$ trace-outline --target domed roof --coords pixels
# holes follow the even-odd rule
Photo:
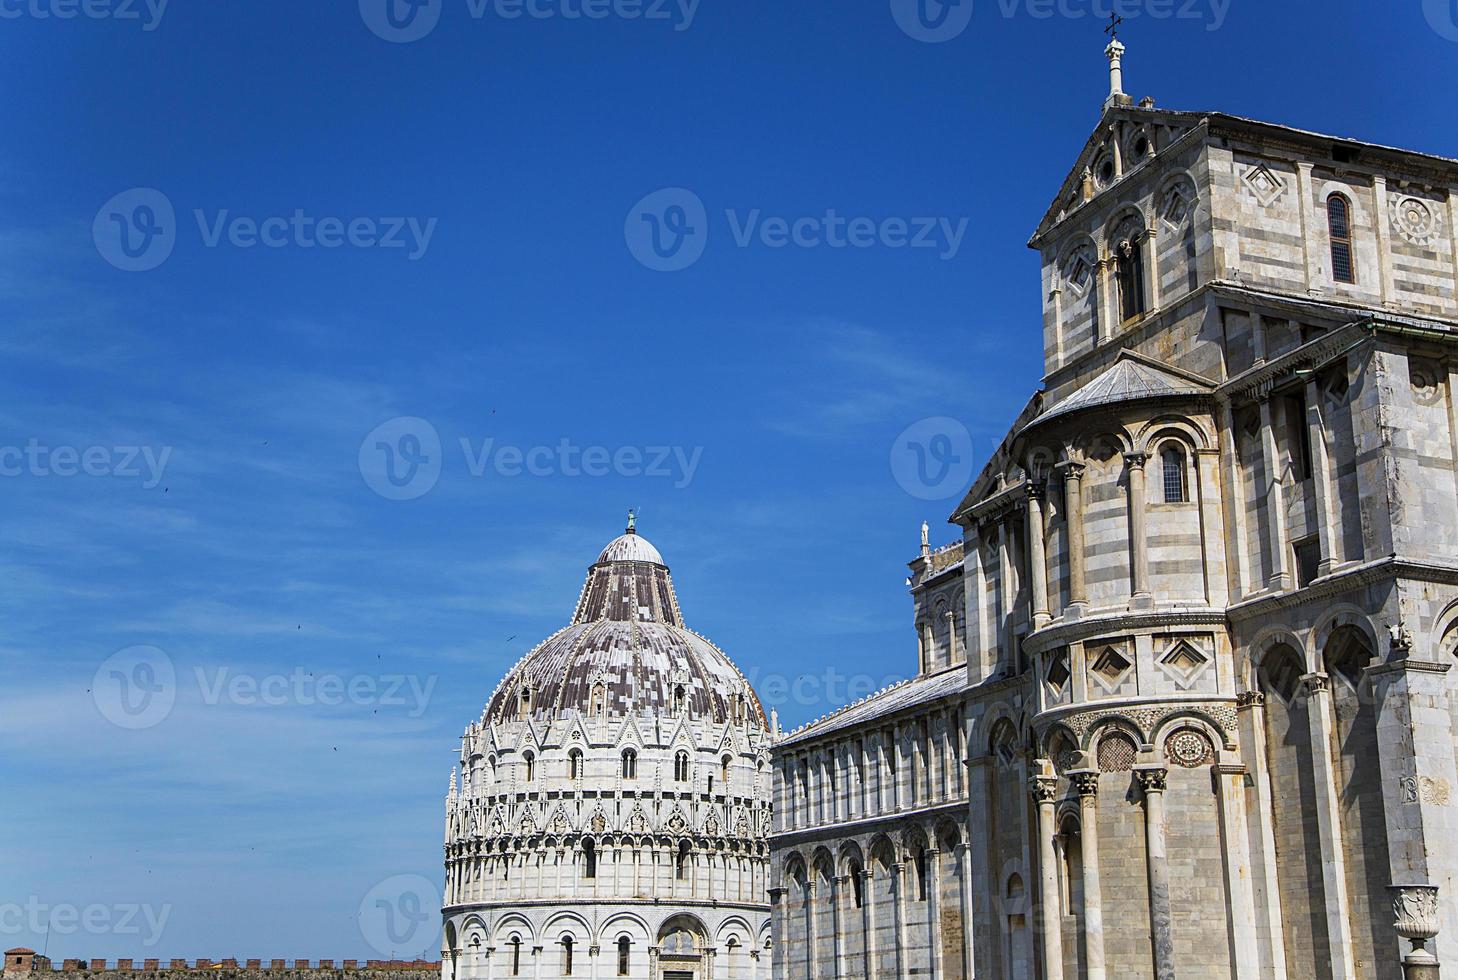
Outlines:
[[[629,531],[611,541],[598,556],[597,563],[619,561],[636,561],[664,565],[663,558],[656,548],[631,528]]]
[[[765,711],[745,678],[727,655],[710,641],[685,627],[669,571],[657,549],[630,526],[627,532],[609,543],[590,568],[571,624],[543,641],[512,668],[493,694],[484,713],[487,721],[513,721],[528,717],[553,717],[576,712],[620,717],[635,711],[669,716],[682,714],[715,722],[742,721],[767,729]]]

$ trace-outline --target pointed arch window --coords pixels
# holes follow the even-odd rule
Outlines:
[[[1188,503],[1188,491],[1186,457],[1183,447],[1171,442],[1161,450],[1161,461],[1164,503]]]
[[[599,716],[605,713],[606,692],[605,683],[599,682],[593,685],[591,692],[589,709],[591,716]]]
[[[534,780],[535,766],[535,755],[530,751],[526,751],[523,757],[525,765],[525,782],[531,782]]]
[[[731,761],[731,757],[726,754],[721,759],[721,768],[720,772],[722,788],[726,794],[729,788],[729,776]]]
[[[572,780],[576,780],[581,778],[583,774],[583,754],[581,750],[573,748],[569,754],[569,775]]]
[[[690,775],[690,759],[688,753],[684,751],[679,751],[675,757],[675,780],[679,782],[685,782],[689,781]]]
[[[673,710],[677,713],[683,713],[686,709],[686,690],[684,686],[680,684],[675,686],[673,694]]]
[[[1332,274],[1335,281],[1352,284],[1356,282],[1352,236],[1350,204],[1344,196],[1334,192],[1327,200],[1327,209],[1332,265]]]
[[[637,773],[637,753],[632,748],[623,750],[622,755],[622,778],[627,779],[636,779]]]

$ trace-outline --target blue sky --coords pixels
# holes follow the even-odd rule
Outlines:
[[[74,18],[67,0],[0,0],[0,293],[3,657],[0,668],[0,944],[47,946],[52,956],[372,957],[395,947],[359,915],[381,893],[440,875],[441,799],[459,734],[515,659],[570,616],[586,566],[637,505],[643,530],[672,564],[686,616],[758,681],[810,679],[770,700],[791,726],[836,707],[847,676],[878,684],[913,668],[914,642],[903,578],[924,518],[939,544],[963,482],[1036,387],[1041,365],[1037,259],[1023,246],[1093,124],[1107,86],[1098,0],[985,0],[949,10],[945,40],[929,44],[897,26],[901,3],[682,2],[630,20],[623,0],[598,19],[569,17],[581,3],[537,0],[534,14],[443,0],[428,34],[399,44],[374,3],[259,0],[94,7]],[[1449,2],[1125,2],[1128,91],[1176,108],[1208,108],[1455,156],[1458,14]],[[173,671],[165,708],[138,729],[107,720],[116,675],[162,686],[157,667]],[[661,272],[651,238],[689,227],[692,262]],[[900,438],[910,426],[939,475],[928,487]],[[401,956],[435,942],[424,925],[402,940]]]

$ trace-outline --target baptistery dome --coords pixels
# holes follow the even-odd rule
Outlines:
[[[630,526],[627,532],[609,543],[589,570],[572,622],[536,647],[509,672],[491,698],[486,713],[488,720],[507,721],[526,717],[550,718],[573,712],[620,717],[635,712],[682,715],[714,722],[732,721],[767,728],[764,710],[747,681],[722,650],[685,626],[669,571],[657,549]]]
[[[446,801],[443,980],[520,976],[611,976],[658,980],[665,976],[750,978],[769,971],[768,840],[772,786],[769,758],[772,736],[763,707],[746,679],[723,651],[685,626],[668,566],[630,522],[627,532],[607,544],[589,568],[571,623],[535,647],[512,668],[491,695],[479,720],[466,726]]]

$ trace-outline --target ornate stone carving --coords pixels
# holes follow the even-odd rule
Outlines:
[[[1166,788],[1168,770],[1160,767],[1135,768],[1135,775],[1145,793],[1163,792]]]
[[[1196,768],[1213,761],[1213,747],[1204,733],[1192,728],[1182,728],[1170,734],[1165,741],[1165,755],[1168,760],[1184,768]]]
[[[1036,803],[1040,804],[1051,803],[1056,800],[1057,778],[1049,776],[1035,776],[1030,779],[1029,784],[1030,791]]]
[[[1441,211],[1428,202],[1412,196],[1394,195],[1391,199],[1392,225],[1394,231],[1405,240],[1415,245],[1428,245],[1443,231],[1444,226]]]
[[[1286,187],[1285,182],[1267,165],[1263,163],[1249,169],[1242,177],[1243,183],[1257,202],[1264,208],[1269,208],[1281,197]]]
[[[1432,965],[1437,963],[1435,956],[1425,948],[1427,942],[1435,938],[1439,930],[1438,903],[1438,885],[1392,885],[1387,888],[1393,898],[1394,928],[1400,936],[1412,943],[1413,949],[1404,959],[1405,963],[1415,965]]]
[[[1097,796],[1099,785],[1099,772],[1085,770],[1070,773],[1079,797]]]
[[[1445,779],[1423,776],[1407,776],[1400,779],[1404,804],[1414,805],[1420,803],[1433,806],[1448,806],[1451,801],[1451,788]]]
[[[1058,718],[1058,723],[1067,726],[1081,740],[1099,723],[1111,718],[1116,718],[1127,722],[1144,739],[1148,739],[1166,718],[1181,713],[1195,713],[1210,721],[1218,730],[1227,745],[1233,744],[1238,725],[1235,707],[1227,703],[1202,702],[1194,705],[1174,705],[1155,707],[1104,709],[1076,713]]]
[[[1237,708],[1263,707],[1265,703],[1265,697],[1263,693],[1258,691],[1244,691],[1237,695]]]

